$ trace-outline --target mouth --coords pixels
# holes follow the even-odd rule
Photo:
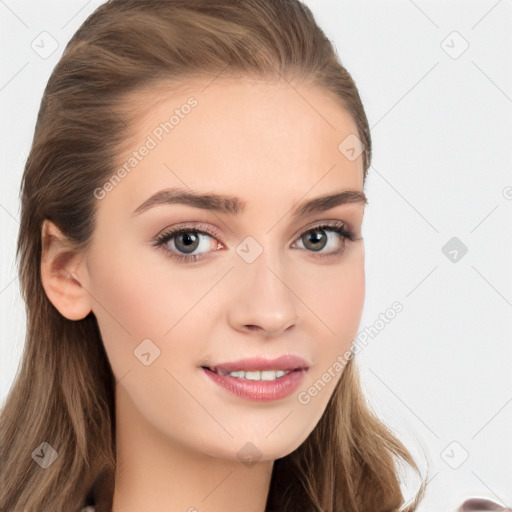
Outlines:
[[[268,359],[260,357],[255,357],[243,359],[237,361],[214,364],[205,364],[200,367],[205,370],[223,377],[230,377],[252,381],[274,381],[282,379],[292,373],[308,371],[309,367],[304,359],[293,355],[286,355],[273,359]]]
[[[210,381],[237,398],[259,402],[270,402],[287,398],[301,385],[309,368],[305,361],[299,358],[284,356],[286,357],[271,361],[259,358],[242,360],[237,362],[216,364],[203,364],[201,369]]]
[[[206,366],[202,366],[202,368],[222,376],[229,376],[240,379],[259,381],[273,381],[281,378],[292,372],[296,372],[306,370],[297,368],[290,370],[262,370],[264,371],[256,370],[244,370],[228,371],[218,367],[213,368]]]

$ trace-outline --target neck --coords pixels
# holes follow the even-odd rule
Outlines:
[[[240,461],[216,458],[174,441],[146,421],[130,400],[121,386],[116,387],[116,451],[117,461],[113,499],[112,512],[160,512],[164,510],[187,512],[264,512],[270,484],[273,461],[263,461],[251,466],[244,465]]]

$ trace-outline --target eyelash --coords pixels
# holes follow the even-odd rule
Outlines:
[[[153,241],[153,245],[164,250],[167,256],[180,262],[188,263],[192,263],[205,257],[205,254],[193,255],[183,255],[177,254],[164,247],[171,239],[180,234],[193,232],[193,233],[206,235],[217,239],[218,235],[210,230],[201,225],[184,226],[166,231],[157,236]],[[326,231],[331,231],[336,233],[341,236],[343,241],[348,240],[352,242],[360,239],[351,231],[345,228],[345,223],[338,221],[333,221],[332,223],[326,224],[326,223],[314,225],[303,232],[299,237],[300,238],[305,234],[318,229]],[[317,253],[319,258],[330,257],[334,257],[343,254],[345,250],[344,244],[342,249],[334,253],[326,254]]]

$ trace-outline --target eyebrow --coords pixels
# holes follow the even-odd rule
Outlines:
[[[154,207],[163,205],[182,204],[201,209],[234,215],[239,215],[243,213],[247,203],[239,197],[212,193],[198,193],[190,189],[174,188],[168,188],[157,192],[151,196],[138,207],[134,211],[132,215],[137,215]],[[342,190],[335,193],[314,198],[299,204],[292,212],[293,217],[305,216],[322,212],[343,204],[356,203],[367,204],[368,200],[364,193],[356,190]]]

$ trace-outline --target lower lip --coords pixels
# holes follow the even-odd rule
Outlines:
[[[208,377],[221,387],[233,394],[241,398],[254,401],[273,401],[285,398],[294,392],[299,386],[303,380],[307,369],[293,371],[280,378],[271,381],[249,380],[242,378],[238,378],[227,375],[221,375],[205,368],[202,368]]]

